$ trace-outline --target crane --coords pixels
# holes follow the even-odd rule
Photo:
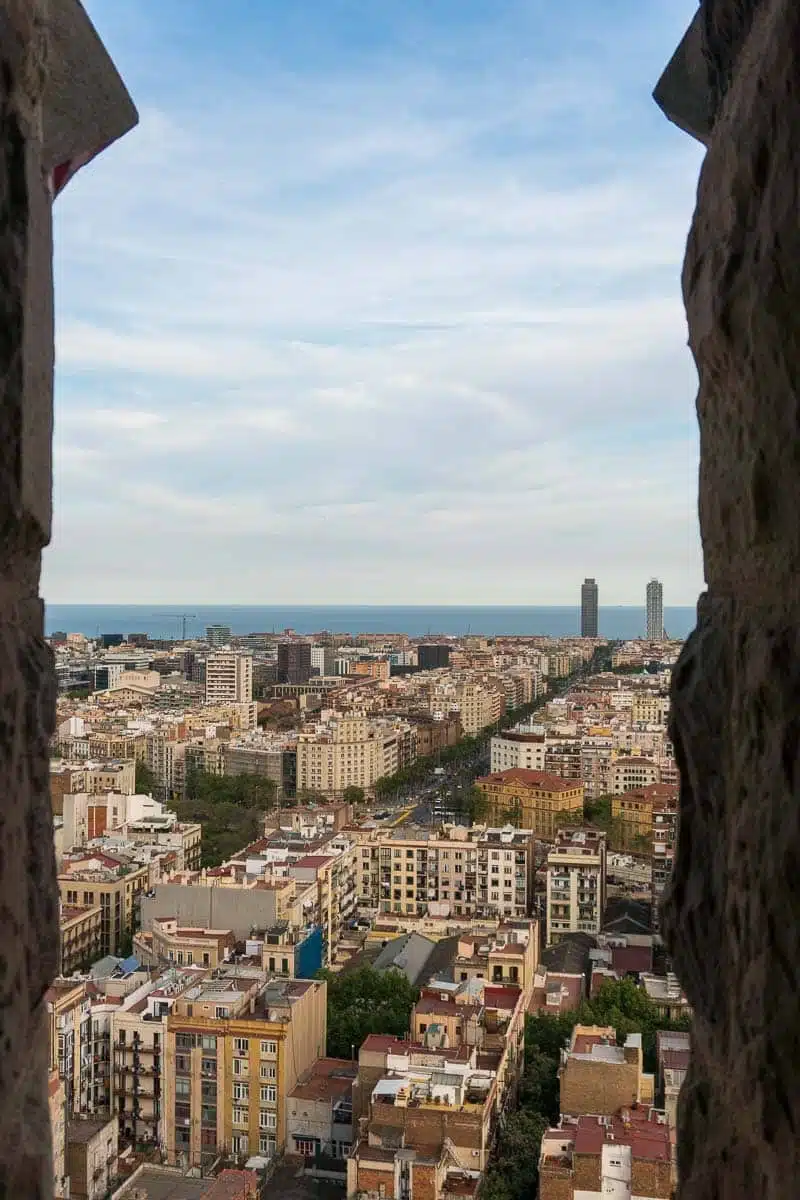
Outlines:
[[[153,616],[182,622],[181,623],[181,641],[186,642],[187,622],[190,620],[197,619],[197,615],[189,613],[168,613],[163,612],[152,614]]]

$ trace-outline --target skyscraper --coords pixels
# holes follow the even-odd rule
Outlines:
[[[586,578],[581,589],[581,637],[598,638],[598,586],[594,578]]]
[[[646,636],[649,641],[661,641],[664,633],[663,610],[663,585],[658,579],[653,579],[647,584],[646,593]]]

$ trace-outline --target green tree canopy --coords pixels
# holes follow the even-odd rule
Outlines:
[[[350,785],[343,790],[342,797],[345,803],[356,805],[363,804],[365,797],[364,789],[356,785]]]
[[[379,971],[368,965],[348,972],[334,973],[325,970],[319,974],[328,983],[327,1006],[328,1031],[327,1054],[333,1057],[350,1058],[354,1048],[356,1054],[364,1039],[372,1032],[402,1037],[409,1032],[410,1014],[419,992],[411,986],[403,973],[395,970]]]

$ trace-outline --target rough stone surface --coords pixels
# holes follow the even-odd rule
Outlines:
[[[41,605],[37,597],[40,554],[48,533],[26,499],[37,489],[49,508],[50,472],[38,473],[26,412],[31,367],[47,383],[48,344],[53,332],[30,324],[51,286],[48,262],[49,240],[42,245],[42,215],[46,210],[45,184],[37,159],[39,94],[45,71],[41,5],[10,0],[0,4],[0,915],[0,1127],[4,1130],[0,1152],[0,1197],[48,1198],[52,1193],[49,1116],[46,1093],[47,1041],[42,997],[56,970],[58,946],[57,901],[51,818],[48,801],[48,740],[54,725],[54,691],[50,653],[42,638]],[[37,401],[44,414],[52,400],[52,383],[41,389]],[[37,345],[44,347],[44,361],[34,361]],[[32,254],[32,238],[41,239]]]
[[[800,459],[800,9],[795,0],[715,0],[706,6],[706,52],[719,82],[721,103],[703,167],[684,269],[684,294],[699,383],[697,406],[701,434],[700,517],[708,591],[698,606],[698,624],[673,675],[672,730],[681,777],[681,811],[674,881],[663,912],[665,934],[695,1015],[693,1060],[679,1108],[680,1200],[788,1200],[797,1196],[800,1161],[800,990]]]

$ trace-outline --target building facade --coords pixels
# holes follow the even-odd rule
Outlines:
[[[312,678],[312,647],[309,642],[283,642],[278,645],[277,672],[278,684],[305,684]]]
[[[224,651],[218,651],[209,655],[206,664],[205,699],[208,704],[229,702],[239,704],[251,704],[253,699],[253,661],[250,655]]]
[[[664,637],[663,598],[663,585],[659,580],[653,578],[646,586],[646,637],[648,641],[662,641]]]
[[[546,840],[553,840],[560,825],[566,824],[574,813],[575,824],[580,824],[582,820],[584,796],[584,785],[577,780],[568,780],[545,772],[516,768],[476,779],[476,785],[486,796],[489,809],[488,819],[494,824],[507,822],[521,829],[533,831],[536,836]]]
[[[581,589],[581,636],[588,638],[597,638],[599,623],[599,593],[598,586],[594,578],[586,578]]]
[[[547,938],[549,944],[560,941],[567,933],[581,932],[596,936],[602,928],[606,897],[606,835],[604,831],[577,829],[559,830],[553,850],[547,856]]]

